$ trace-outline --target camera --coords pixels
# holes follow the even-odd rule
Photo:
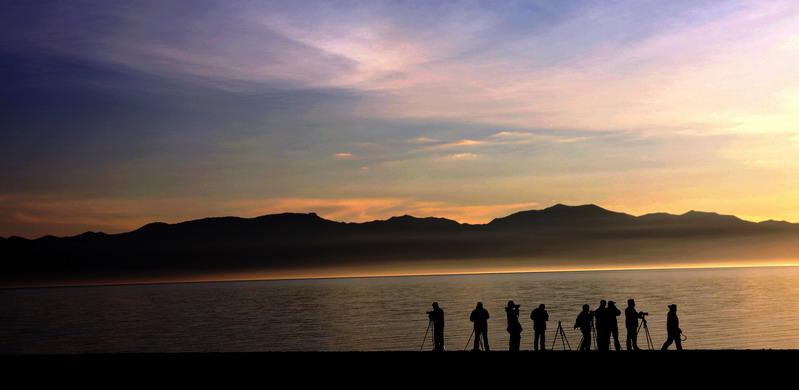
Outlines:
[[[649,315],[649,313],[641,311],[640,313],[639,311],[639,315],[642,317]]]

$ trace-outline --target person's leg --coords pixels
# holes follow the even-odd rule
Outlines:
[[[627,351],[632,350],[632,339],[634,332],[629,328],[627,328],[626,341],[626,349],[629,350]]]
[[[670,335],[669,333],[668,338],[661,348],[661,350],[667,350],[670,345],[671,345],[673,341],[671,333]]]
[[[545,350],[545,336],[546,330],[544,329],[539,333],[541,333],[540,342],[540,347],[542,351]]]

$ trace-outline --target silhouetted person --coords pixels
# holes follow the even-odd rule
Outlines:
[[[574,329],[580,329],[583,335],[583,339],[578,349],[587,351],[590,350],[591,342],[591,326],[593,314],[590,310],[589,304],[585,304],[582,308],[582,312],[578,316],[575,323]]]
[[[621,315],[621,311],[616,307],[614,301],[609,301],[608,304],[607,311],[609,330],[611,334],[614,341],[615,350],[621,350],[621,346],[619,340],[619,332],[617,322],[617,316]]]
[[[677,305],[672,304],[668,306],[670,311],[667,314],[667,331],[668,337],[666,341],[663,345],[661,349],[666,351],[670,345],[674,342],[676,346],[677,350],[682,350],[681,341],[681,330],[679,327],[679,320],[677,316]]]
[[[546,323],[549,317],[544,304],[540,304],[538,308],[534,309],[531,313],[530,317],[533,322],[534,330],[534,350],[537,351],[539,350],[539,343],[541,351],[545,350],[545,339]]]
[[[433,324],[434,330],[433,338],[434,342],[434,351],[444,351],[444,312],[439,306],[437,302],[432,303],[433,310],[428,312],[427,313],[430,320]]]
[[[509,351],[519,351],[520,347],[522,327],[519,321],[519,309],[520,305],[516,305],[511,299],[508,303],[505,309],[508,323],[507,330],[510,336],[509,341]]]
[[[626,346],[627,350],[642,350],[637,346],[638,320],[639,318],[643,318],[642,314],[636,311],[634,299],[627,299],[628,306],[625,310],[625,324],[627,332],[626,341]]]
[[[487,334],[487,329],[488,325],[487,321],[490,317],[488,311],[483,308],[482,302],[478,302],[476,308],[471,312],[470,321],[474,323],[474,327],[475,339],[473,351],[479,351],[480,340],[481,334],[485,351],[489,351],[489,344]]]
[[[601,300],[600,305],[594,312],[594,317],[597,336],[597,349],[601,351],[609,350],[610,334],[609,313],[607,310],[605,300]]]

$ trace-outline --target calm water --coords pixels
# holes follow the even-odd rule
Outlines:
[[[676,302],[686,349],[799,349],[799,267],[690,270],[607,271],[314,280],[233,282],[0,290],[0,353],[202,352],[419,350],[429,323],[425,313],[433,301],[438,301],[446,316],[445,339],[447,350],[463,350],[472,330],[468,317],[476,302],[481,300],[492,316],[489,322],[489,340],[493,350],[507,350],[508,338],[503,307],[511,299],[522,306],[522,349],[532,349],[532,325],[528,313],[540,303],[546,303],[550,318],[547,343],[550,347],[558,320],[563,322],[568,340],[575,350],[581,335],[571,328],[582,304],[589,303],[593,310],[600,299],[613,300],[623,312],[627,298],[635,298],[639,310],[648,311],[650,332],[657,348],[664,342],[667,305]],[[431,330],[424,349],[432,349]],[[624,344],[623,313],[619,320]],[[644,338],[639,336],[639,345],[645,346]]]

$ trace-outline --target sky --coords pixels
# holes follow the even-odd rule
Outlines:
[[[592,204],[635,215],[657,212],[711,211],[757,221],[772,219],[799,222],[799,3],[793,1],[232,1],[2,1],[0,24],[0,236],[76,235],[85,231],[126,232],[155,221],[171,223],[212,216],[252,217],[279,212],[312,212],[337,221],[359,222],[406,214],[444,217],[467,223],[485,223],[514,212],[564,204]]]

